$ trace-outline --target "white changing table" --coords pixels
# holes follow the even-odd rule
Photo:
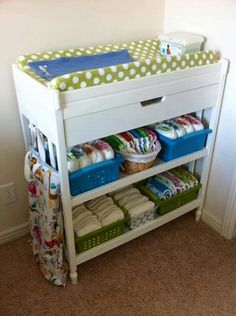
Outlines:
[[[28,128],[28,121],[32,122],[56,147],[61,185],[67,258],[69,263],[70,277],[73,284],[77,283],[77,265],[82,263],[138,237],[196,208],[196,220],[200,219],[205,193],[222,100],[228,65],[228,60],[222,59],[218,63],[135,79],[98,86],[63,92],[48,88],[19,69],[17,65],[13,65],[13,70],[18,102],[25,142],[27,150],[31,144],[30,134]],[[213,131],[208,137],[206,148],[193,153],[168,162],[157,161],[153,167],[144,171],[131,175],[124,176],[118,180],[74,197],[70,195],[66,156],[66,147],[75,145],[127,130],[143,126],[191,112],[196,112],[199,118],[206,122]],[[80,254],[76,254],[75,248],[71,208],[84,202],[154,175],[182,164],[188,164],[190,170],[195,170],[201,177],[202,186],[197,199],[138,228],[127,232],[116,238]],[[149,100],[148,104],[141,102]]]

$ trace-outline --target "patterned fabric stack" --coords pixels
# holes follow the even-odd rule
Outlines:
[[[136,154],[146,154],[154,152],[159,150],[160,148],[160,144],[155,133],[151,129],[144,127],[123,132],[115,135],[114,135],[106,137],[107,142],[116,150],[122,153],[127,154],[125,153]]]
[[[199,182],[194,175],[182,167],[178,167],[170,170],[157,175],[149,180],[145,185],[145,187],[157,196],[160,200],[164,200],[172,197],[178,194],[197,186]]]

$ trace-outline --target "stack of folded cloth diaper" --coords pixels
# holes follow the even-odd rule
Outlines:
[[[73,225],[74,231],[79,238],[87,234],[97,230],[105,226],[109,225],[118,221],[124,219],[124,214],[122,210],[114,204],[112,198],[106,196],[102,196],[93,200],[92,200],[80,205],[73,209],[73,214],[72,212],[73,220]]]
[[[93,231],[100,229],[102,226],[96,215],[95,215],[87,208],[86,208],[84,204],[81,204],[73,209],[72,213],[73,221],[73,225],[74,231],[77,235],[79,237],[83,236]]]
[[[200,183],[197,179],[193,174],[182,167],[178,167],[157,175],[149,180],[144,186],[156,196],[160,199],[163,200],[170,198],[176,195],[194,187]]]
[[[151,129],[147,128],[138,128],[128,131],[124,132],[114,135],[106,137],[106,141],[116,150],[122,153],[141,154],[146,154],[158,151],[160,150],[160,144],[155,133]]]
[[[116,222],[120,220],[124,219],[124,214],[122,210],[113,202],[112,198],[105,195],[89,201],[85,203],[86,207],[90,209],[97,217],[100,222],[101,222],[102,226],[106,226]]]
[[[114,158],[114,152],[111,146],[106,142],[102,140],[96,140],[95,142],[88,144],[84,144],[80,146],[75,146],[69,149],[68,153],[67,154],[67,164],[68,170],[69,172],[73,172],[77,170],[85,167],[89,165],[104,161],[105,160],[109,160]]]
[[[199,131],[204,129],[204,127],[200,120],[199,120],[191,115],[188,114],[181,117],[177,117],[172,119],[157,123],[155,126],[155,130],[160,134],[170,139],[175,139],[194,132]]]
[[[149,198],[141,193],[138,189],[131,186],[127,187],[127,188],[114,192],[110,194],[117,204],[128,212],[130,220],[129,221],[129,227],[132,229],[144,224],[149,221],[153,220],[155,217],[155,209],[156,211],[155,203],[149,200]]]

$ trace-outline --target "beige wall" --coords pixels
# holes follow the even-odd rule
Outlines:
[[[210,48],[219,51],[223,57],[227,57],[230,61],[230,70],[228,76],[224,99],[217,138],[206,198],[205,211],[215,220],[216,224],[222,225],[233,175],[236,164],[236,91],[235,87],[236,77],[236,42],[235,38],[236,26],[236,0],[201,0],[193,2],[186,0],[179,1],[177,0],[165,0],[165,7],[164,30],[167,32],[172,31],[183,30],[195,33],[204,34],[207,38],[207,43],[206,48]]]
[[[18,199],[16,203],[5,206],[0,205],[0,233],[26,222],[28,219],[26,189],[23,177],[23,164],[24,148],[17,107],[11,71],[11,64],[23,53],[64,48],[81,47],[105,43],[157,37],[162,30],[164,9],[164,0],[121,0],[117,1],[107,0],[43,0],[39,1],[25,0],[0,0],[0,41],[1,45],[0,72],[0,142],[1,146],[0,155],[0,185],[10,182],[15,182],[16,186]]]

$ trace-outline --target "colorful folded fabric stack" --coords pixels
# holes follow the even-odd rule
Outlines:
[[[157,151],[160,149],[160,144],[154,131],[148,128],[142,127],[144,128],[139,128],[124,132],[114,135],[106,137],[106,141],[116,150],[122,153],[123,152],[137,154],[145,154]]]
[[[97,230],[105,226],[109,225],[118,221],[124,219],[124,213],[119,207],[115,205],[111,197],[105,196],[101,196],[101,197],[91,200],[74,208],[72,212],[73,220],[73,225],[74,231],[79,238],[87,234]]]
[[[204,129],[204,127],[200,120],[199,120],[193,116],[188,114],[181,117],[177,117],[172,119],[157,123],[155,126],[155,130],[160,134],[170,139],[175,139],[194,132]]]
[[[182,167],[178,167],[157,175],[149,180],[145,185],[146,188],[155,194],[158,198],[162,200],[170,198],[175,195],[183,192],[194,187],[194,186],[198,185],[199,181],[197,179],[193,174]]]
[[[104,161],[105,160],[113,159],[114,157],[114,152],[110,145],[106,142],[102,140],[96,140],[95,142],[88,144],[84,144],[80,146],[75,146],[69,149],[69,150],[67,154],[67,164],[68,170],[69,172],[73,172],[77,170],[85,167],[92,164]]]

